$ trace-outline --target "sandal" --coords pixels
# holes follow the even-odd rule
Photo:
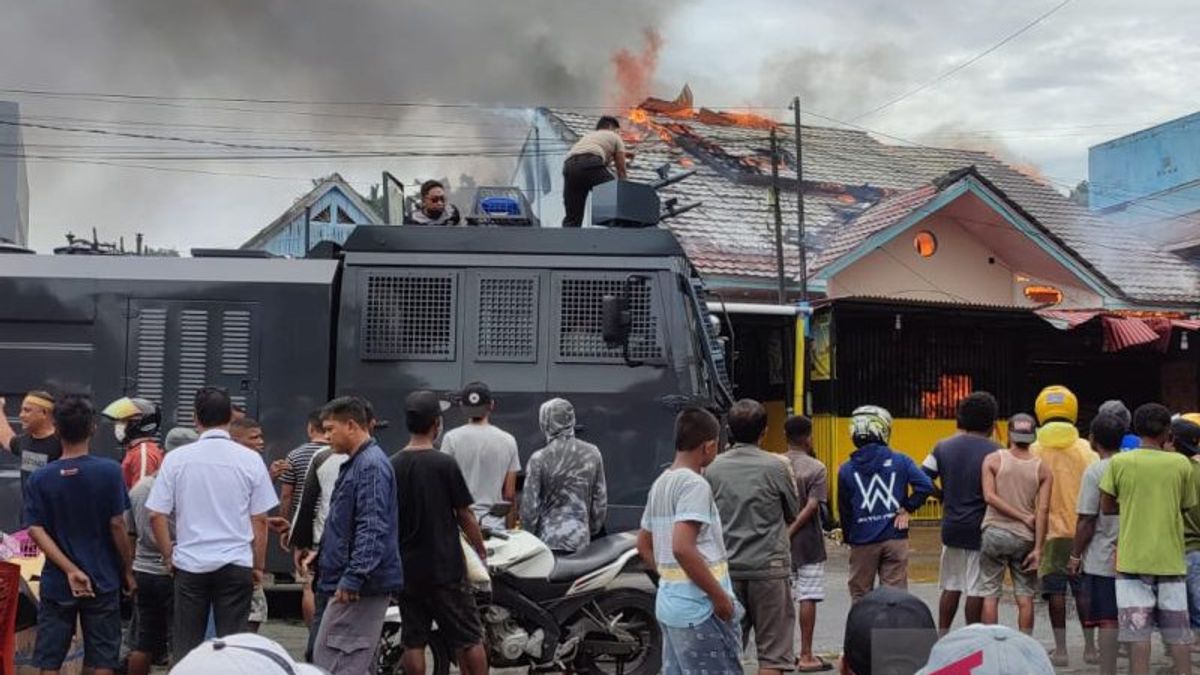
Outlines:
[[[833,665],[821,657],[816,655],[817,665],[801,666],[798,659],[797,661],[796,672],[803,673],[812,673],[829,671],[833,670]]]

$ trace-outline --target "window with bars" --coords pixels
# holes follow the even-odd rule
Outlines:
[[[626,277],[572,277],[559,279],[557,301],[559,306],[558,357],[559,361],[593,362],[624,361],[622,347],[609,348],[604,342],[602,330],[602,316],[603,298],[607,295],[619,295],[626,290]],[[632,321],[628,345],[628,354],[631,359],[642,361],[663,358],[663,349],[659,335],[658,317],[653,297],[654,281],[644,280],[630,285],[630,306]]]
[[[477,359],[483,361],[533,362],[537,359],[538,310],[539,298],[537,277],[496,277],[479,279],[478,292],[478,334]]]
[[[361,327],[361,352],[364,359],[453,361],[456,356],[456,323],[457,279],[454,273],[396,272],[370,273],[366,278],[365,307]]]

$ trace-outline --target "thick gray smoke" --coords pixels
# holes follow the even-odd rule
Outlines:
[[[111,0],[82,3],[48,0],[34,3],[10,3],[0,24],[0,61],[10,65],[0,86],[62,91],[354,102],[366,101],[470,102],[485,106],[592,106],[606,104],[613,77],[611,55],[620,48],[638,49],[644,29],[657,26],[677,3],[614,0],[598,3],[521,0],[516,2],[363,0],[358,2],[206,0]],[[198,173],[191,189],[180,186],[180,172],[122,170],[103,165],[30,160],[34,244],[42,248],[59,243],[66,229],[87,230],[94,222],[64,217],[81,211],[48,207],[43,200],[93,201],[95,218],[110,237],[145,230],[157,244],[170,245],[169,233],[199,227],[204,189],[220,189],[209,204],[242,203],[253,194],[265,205],[247,222],[213,222],[183,242],[233,244],[280,212],[307,186],[300,179],[339,170],[361,188],[386,168],[405,181],[420,177],[471,174],[480,182],[507,180],[513,161],[495,156],[390,160],[180,163],[172,166],[297,179],[230,182]],[[256,103],[152,101],[136,104],[74,98],[52,98],[0,93],[18,98],[26,121],[64,125],[62,118],[109,121],[128,132],[131,122],[154,122],[163,126],[134,125],[133,131],[251,142],[367,151],[404,149],[500,155],[517,153],[526,130],[522,113],[510,111],[314,105],[264,105]],[[67,154],[61,145],[71,144],[70,156],[77,159],[116,146],[125,151],[211,153],[214,149],[144,140],[116,139],[25,128],[28,154]],[[113,194],[130,191],[123,215],[109,207]]]

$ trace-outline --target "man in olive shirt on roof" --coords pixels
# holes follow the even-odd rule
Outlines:
[[[767,412],[758,401],[743,399],[734,404],[728,414],[728,423],[734,446],[711,463],[705,474],[712,488],[724,528],[724,538],[728,552],[730,573],[738,600],[746,610],[743,626],[743,644],[750,628],[754,628],[760,675],[771,675],[794,669],[796,656],[794,647],[795,611],[790,592],[791,554],[789,527],[799,515],[799,501],[786,459],[761,449],[767,428]]]
[[[563,167],[564,185],[563,193],[565,213],[562,227],[581,227],[588,195],[595,186],[611,181],[614,177],[607,167],[611,163],[616,171],[616,178],[622,179],[626,178],[626,149],[619,132],[619,122],[615,117],[605,116],[599,119],[595,130],[582,135],[569,151]]]

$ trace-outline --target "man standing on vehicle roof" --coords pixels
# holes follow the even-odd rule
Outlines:
[[[616,178],[622,179],[626,178],[626,148],[619,133],[620,123],[614,116],[603,116],[599,120],[594,131],[583,134],[569,151],[563,167],[564,187],[563,193],[565,213],[562,227],[581,227],[587,198],[594,187],[615,179],[607,167],[612,163],[616,171]]]

